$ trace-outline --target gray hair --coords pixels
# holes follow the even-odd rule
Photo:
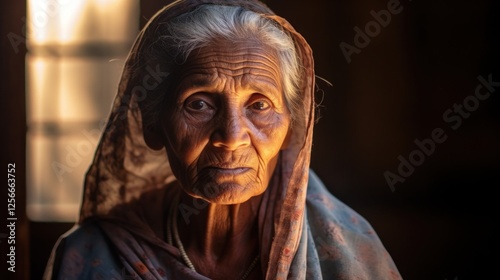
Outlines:
[[[300,115],[300,100],[298,90],[300,85],[301,71],[300,61],[293,40],[289,34],[275,22],[256,13],[237,6],[205,5],[198,6],[194,11],[179,16],[166,26],[166,34],[162,34],[156,42],[168,55],[162,54],[155,51],[157,59],[172,59],[166,62],[168,69],[173,69],[177,63],[184,63],[192,51],[210,44],[217,38],[232,40],[255,38],[274,49],[277,53],[280,65],[283,92],[286,104],[291,113],[292,122]],[[155,112],[154,105],[148,108]]]

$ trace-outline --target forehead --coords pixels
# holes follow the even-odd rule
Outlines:
[[[208,45],[195,50],[191,53],[185,63],[181,68],[180,75],[181,81],[188,80],[190,85],[206,86],[220,79],[230,78],[235,79],[239,82],[239,86],[247,87],[251,87],[258,84],[281,89],[281,78],[280,73],[279,60],[275,50],[269,46],[255,39],[250,40],[232,41],[219,39]]]

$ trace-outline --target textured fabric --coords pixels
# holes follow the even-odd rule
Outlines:
[[[278,164],[260,205],[258,218],[259,242],[262,274],[269,279],[401,279],[395,265],[370,225],[360,216],[332,196],[309,168],[313,133],[315,106],[314,100],[315,80],[312,52],[304,38],[285,20],[257,1],[188,0],[174,2],[157,13],[139,35],[128,57],[109,119],[86,177],[80,219],[74,230],[61,238],[55,247],[45,274],[45,279],[132,279],[137,276],[144,279],[207,279],[183,265],[178,249],[165,242],[165,230],[166,214],[172,199],[181,191],[171,171],[165,150],[152,150],[145,144],[139,102],[157,95],[170,93],[162,91],[161,81],[165,74],[157,61],[151,61],[144,50],[155,47],[159,40],[158,27],[179,15],[190,11],[202,4],[217,4],[242,6],[276,22],[293,37],[303,70],[300,86],[302,114],[295,120],[289,146],[280,152]],[[159,86],[146,82],[145,76],[156,80]]]
[[[51,275],[52,265],[48,266],[47,279],[208,279],[192,271],[182,263],[179,252],[159,238],[160,233],[154,233],[155,229],[147,228],[152,231],[148,238],[136,238],[140,234],[130,227],[138,219],[149,219],[155,216],[155,209],[165,203],[164,199],[170,195],[163,189],[143,194],[140,199],[126,206],[129,212],[121,211],[121,222],[102,219],[88,219],[60,239],[52,256],[55,261],[54,274]],[[286,279],[402,279],[395,266],[373,229],[366,220],[350,208],[330,194],[314,173],[310,171],[307,193],[306,214],[298,249]]]

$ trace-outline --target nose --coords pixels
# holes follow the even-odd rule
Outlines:
[[[215,147],[219,147],[228,150],[233,150],[250,145],[250,138],[247,120],[236,111],[226,113],[216,120],[216,128],[213,133],[211,139],[212,143]]]

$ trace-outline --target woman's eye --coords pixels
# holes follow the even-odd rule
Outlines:
[[[263,111],[269,108],[270,106],[268,102],[264,101],[257,101],[251,105],[252,109],[259,111]]]
[[[202,100],[195,100],[191,102],[188,105],[189,108],[194,110],[198,110],[199,111],[209,109],[210,107],[207,102],[206,102]]]

